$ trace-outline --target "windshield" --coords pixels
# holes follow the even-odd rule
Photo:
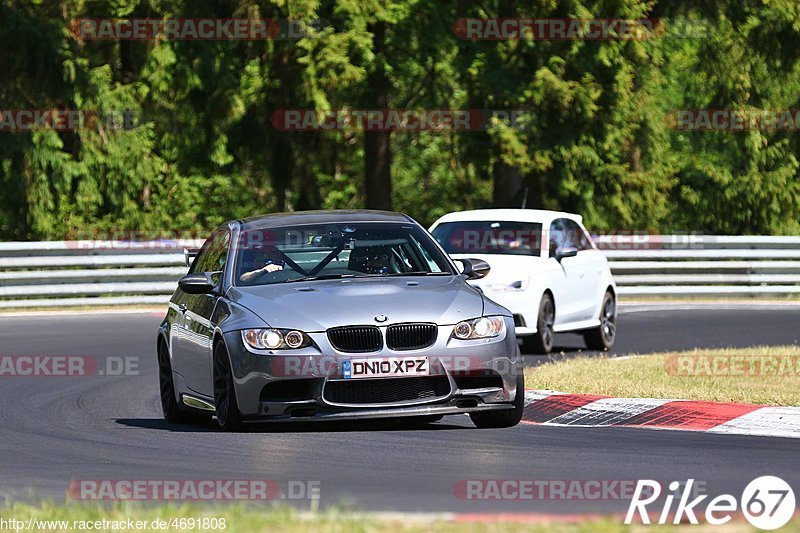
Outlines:
[[[448,261],[428,235],[414,224],[356,223],[340,225],[312,225],[246,230],[240,234],[234,272],[236,285],[247,286],[337,278],[415,275],[454,275],[453,271]]]
[[[434,236],[448,254],[494,254],[540,256],[541,250],[542,225],[538,223],[497,221],[462,221],[439,224],[433,231]]]

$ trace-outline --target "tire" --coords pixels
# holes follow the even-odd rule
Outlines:
[[[607,291],[604,296],[600,313],[600,326],[584,332],[584,339],[588,348],[593,350],[604,351],[609,349],[614,345],[616,334],[616,322],[617,314],[616,301],[613,293]]]
[[[524,408],[525,385],[524,380],[524,371],[520,367],[517,379],[517,390],[513,409],[470,413],[470,417],[476,427],[481,429],[502,428],[506,428],[516,426],[520,421],[522,417]]]
[[[162,410],[164,418],[168,423],[181,424],[196,422],[200,421],[201,417],[190,411],[184,410],[178,401],[173,379],[170,359],[168,349],[164,341],[160,340],[157,347],[159,374],[159,385]]]
[[[220,341],[214,346],[213,367],[214,398],[216,410],[216,416],[218,424],[223,431],[239,431],[242,427],[242,418],[238,406],[229,358],[224,343]]]
[[[555,306],[552,297],[549,293],[544,293],[540,302],[537,323],[537,332],[532,335],[521,337],[526,352],[538,354],[547,354],[551,352],[553,347],[555,332],[554,334]]]

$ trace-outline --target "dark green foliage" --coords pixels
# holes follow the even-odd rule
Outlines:
[[[800,133],[788,131],[692,132],[670,130],[666,117],[675,109],[800,109],[800,9],[795,1],[726,0],[713,3],[646,0],[539,0],[535,1],[357,0],[198,0],[0,0],[0,109],[85,109],[109,116],[123,111],[136,118],[133,129],[94,127],[72,131],[0,132],[0,239],[60,239],[106,230],[169,230],[204,231],[229,218],[280,210],[369,207],[376,190],[365,187],[365,179],[391,192],[392,205],[427,224],[445,212],[468,208],[525,205],[581,212],[591,229],[684,230],[724,233],[790,233],[800,231]],[[284,108],[330,110],[384,107],[396,109],[494,109],[526,112],[515,128],[498,121],[483,132],[393,132],[390,137],[391,189],[386,174],[371,175],[373,163],[365,167],[365,133],[356,131],[282,132],[271,126],[272,112]],[[222,41],[81,41],[68,31],[70,20],[88,17],[198,18],[207,17],[322,19],[302,40]],[[589,41],[468,41],[457,38],[452,25],[460,17],[657,18],[704,23],[698,38]],[[375,28],[385,31],[376,46]]]

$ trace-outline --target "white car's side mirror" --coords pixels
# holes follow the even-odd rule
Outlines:
[[[579,250],[574,247],[560,247],[555,250],[554,255],[555,259],[560,262],[563,259],[569,257],[573,257],[577,255]]]

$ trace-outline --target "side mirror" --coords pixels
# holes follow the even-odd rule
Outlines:
[[[571,257],[575,257],[578,253],[578,249],[574,247],[560,247],[555,250],[554,255],[556,260],[560,262],[564,258]]]
[[[179,280],[178,284],[182,291],[188,294],[210,294],[214,292],[216,288],[216,286],[208,273],[193,273],[185,276]]]
[[[194,260],[199,253],[200,249],[198,248],[184,248],[184,260],[187,267],[191,267]]]
[[[463,265],[462,274],[469,280],[474,280],[484,278],[489,272],[491,268],[487,262],[480,259],[471,258],[469,259],[455,259]]]

